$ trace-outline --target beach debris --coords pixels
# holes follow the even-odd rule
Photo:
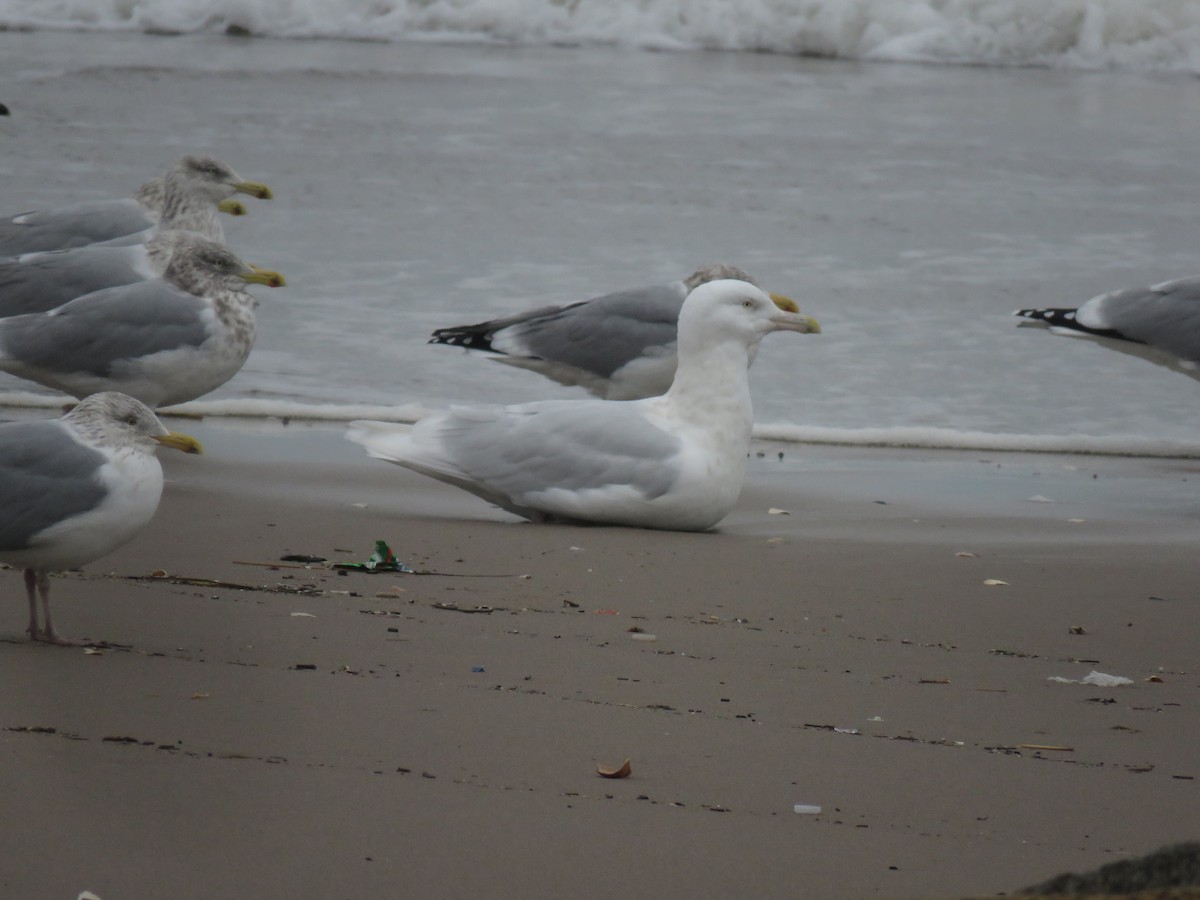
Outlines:
[[[969,551],[959,551],[955,553],[955,558],[977,558],[977,554]]]
[[[462,606],[456,603],[450,602],[435,602],[431,604],[432,608],[450,611],[455,611],[465,613],[478,613],[489,614],[495,611],[494,607],[484,605],[470,606]]]
[[[769,515],[790,515],[790,511],[780,508],[775,507],[771,507],[767,511]]]
[[[1019,749],[1026,749],[1038,751],[1074,752],[1074,747],[1065,746],[1026,743],[1014,745]]]
[[[1007,586],[1010,584],[1008,582],[998,579],[990,578],[984,580],[983,584],[987,586]]]
[[[80,893],[76,899],[77,900],[100,900],[102,899],[88,889]]]
[[[471,666],[471,673],[484,673],[486,670],[484,666],[477,666]]]
[[[301,617],[310,618],[318,618],[315,614],[304,612],[295,611],[297,612],[291,612],[290,615],[292,617],[303,618]]]
[[[804,804],[798,803],[793,805],[793,812],[796,814],[809,815],[813,815],[821,813],[822,807],[818,805]]]
[[[1164,683],[1164,679],[1158,675],[1149,675],[1145,680],[1146,682],[1155,683]]]
[[[1102,673],[1093,669],[1089,674],[1082,679],[1072,679],[1059,676],[1050,676],[1047,680],[1058,683],[1075,684],[1083,684],[1101,687],[1113,687],[1134,684],[1133,680],[1125,677]]]
[[[333,569],[342,570],[362,571],[371,573],[386,572],[414,573],[413,569],[398,560],[386,541],[378,539],[375,543],[375,549],[368,560],[362,563],[333,563]]]
[[[932,684],[947,685],[951,683],[949,679],[945,678],[939,678],[935,679],[918,679],[917,684]]]
[[[1072,635],[1083,635],[1087,634],[1086,629],[1082,626],[1072,626],[1068,628],[1068,633]]]
[[[598,764],[596,767],[597,774],[605,778],[616,779],[629,777],[631,773],[631,767],[630,760],[626,759],[619,767],[612,767]]]
[[[646,642],[653,642],[657,640],[657,638],[655,634],[643,632],[639,631],[630,635],[632,640]]]
[[[322,594],[321,590],[308,586],[294,587],[280,584],[272,585],[257,585],[205,578],[178,576],[174,576],[160,570],[148,575],[126,575],[108,576],[124,580],[139,581],[163,581],[174,584],[213,588],[224,588],[237,590],[274,593],[301,594],[310,596]]]
[[[594,610],[594,614],[601,615],[610,615],[615,616],[619,615],[619,611],[612,609],[598,609]]]
[[[784,539],[781,537],[775,537],[767,539],[766,543],[769,545],[778,545],[783,543]]]
[[[280,560],[286,562],[309,563],[322,563],[327,561],[325,557],[307,554],[288,554],[280,557]]]

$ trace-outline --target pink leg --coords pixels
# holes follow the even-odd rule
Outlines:
[[[23,572],[29,607],[29,623],[26,630],[31,640],[39,640],[39,630],[37,614],[37,603],[36,592],[37,572],[32,568],[26,568]]]
[[[51,617],[49,598],[50,587],[48,574],[45,569],[36,570],[36,587],[41,599],[43,615],[44,627],[40,639],[53,644],[67,646],[86,646],[92,643],[86,640],[69,638],[58,635],[54,628]],[[27,585],[29,580],[27,569]]]

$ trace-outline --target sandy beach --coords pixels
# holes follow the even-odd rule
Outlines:
[[[1196,643],[1200,460],[805,444],[813,429],[920,431],[1014,439],[1108,437],[1153,453],[1195,438],[1196,384],[1127,356],[1014,329],[1013,308],[1077,303],[1096,293],[1194,273],[1197,86],[1191,74],[872,64],[757,53],[652,53],[626,47],[494,46],[136,34],[117,32],[0,31],[4,85],[0,190],[6,211],[122,196],[185,152],[210,151],[277,193],[228,226],[229,244],[249,261],[285,272],[288,290],[261,293],[258,341],[245,369],[210,397],[209,418],[165,420],[205,442],[204,457],[161,454],[168,482],[153,525],[110,557],[54,579],[55,622],[64,633],[107,643],[91,652],[28,642],[21,574],[0,570],[0,793],[5,799],[0,898],[72,900],[88,889],[104,900],[376,900],[380,898],[953,898],[992,896],[1200,836],[1200,676]],[[752,373],[759,424],[782,423],[799,443],[755,444],[740,504],[713,534],[526,524],[462,492],[366,457],[335,424],[279,423],[298,408],[527,401],[567,395],[548,380],[425,344],[432,329],[671,278],[718,260],[740,264],[822,321],[821,337],[766,342]],[[288,554],[362,563],[381,539],[417,574],[367,574],[281,561]],[[266,3],[250,5],[284,30],[294,21]],[[1093,671],[1130,680],[1121,687],[1079,683]],[[224,419],[239,404],[260,404],[257,420]],[[629,778],[599,777],[628,758]],[[6,406],[0,416],[54,415]],[[4,375],[0,393],[30,389]]]
[[[822,896],[953,897],[1009,892],[1067,870],[1084,870],[1195,836],[1200,818],[1195,630],[1196,462],[865,448],[756,446],[741,504],[714,534],[524,524],[468,495],[361,455],[334,426],[168,421],[206,441],[205,457],[165,457],[168,484],[153,526],[110,558],[55,579],[55,618],[63,632],[110,642],[98,653],[25,641],[19,574],[0,573],[8,609],[0,631],[6,807],[4,896],[214,898]],[[363,562],[380,538],[420,574],[365,574],[273,564],[289,553]],[[1094,670],[1133,680],[1120,688],[1071,683]],[[596,772],[628,758],[632,775],[608,780]]]

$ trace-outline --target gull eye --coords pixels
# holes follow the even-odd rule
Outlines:
[[[747,298],[742,301],[742,305],[744,309],[749,309],[753,308],[754,304],[753,300],[751,298]]]

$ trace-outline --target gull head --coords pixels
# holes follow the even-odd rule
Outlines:
[[[138,447],[150,453],[159,446],[165,446],[187,453],[202,453],[202,446],[196,439],[184,434],[168,431],[150,408],[140,401],[121,392],[107,391],[89,395],[79,402],[65,417],[78,431],[99,445],[113,448]]]
[[[794,302],[787,298],[770,295],[750,283],[738,280],[717,280],[700,285],[689,294],[680,312],[679,335],[681,344],[688,341],[691,334],[705,343],[724,337],[738,337],[749,346],[755,344],[770,332],[784,330],[802,333],[820,333],[820,327],[816,320],[799,312]]]
[[[171,256],[163,277],[190,293],[201,296],[213,289],[242,290],[247,283],[262,284],[277,288],[286,284],[285,277],[276,271],[248,265],[225,246],[195,233],[179,231],[170,233],[168,239],[174,244]]]
[[[210,196],[214,203],[238,193],[243,193],[259,199],[271,199],[273,194],[270,188],[264,184],[245,180],[226,164],[210,156],[202,155],[187,155],[180,159],[176,165],[166,176],[169,186],[173,180],[194,192]]]

